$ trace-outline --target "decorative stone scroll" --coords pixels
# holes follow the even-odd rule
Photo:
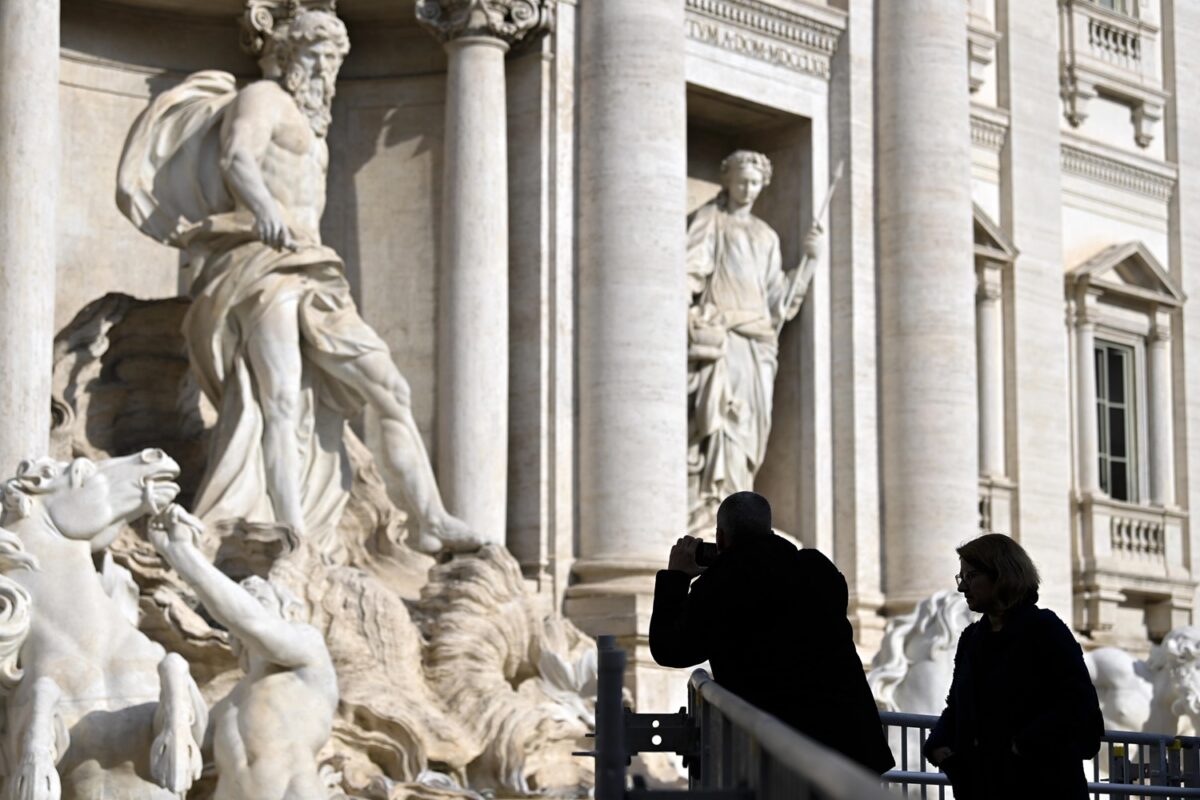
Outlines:
[[[439,40],[445,42],[465,36],[485,36],[499,39],[511,45],[529,37],[549,31],[553,23],[553,0],[416,0],[416,19]]]

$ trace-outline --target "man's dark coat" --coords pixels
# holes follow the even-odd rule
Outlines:
[[[894,764],[862,666],[855,649],[847,614],[848,592],[844,577],[826,557],[816,550],[799,549],[775,534],[745,536],[693,582],[681,571],[665,570],[658,572],[650,631],[650,651],[658,664],[679,669],[709,661],[715,681],[736,694],[880,775]]]
[[[1104,726],[1095,690],[1089,677],[1080,647],[1065,624],[1052,612],[1025,602],[1009,611],[1004,626],[1010,640],[999,656],[999,663],[989,665],[982,663],[989,622],[985,617],[967,627],[961,636],[955,658],[954,677],[945,708],[927,740],[926,754],[944,745],[956,754],[944,766],[959,800],[973,800],[1014,796],[1060,800],[1084,800],[1088,795],[1081,761],[1097,754]],[[988,706],[999,711],[988,719],[981,719],[977,710],[985,692]],[[985,668],[992,680],[979,679]]]

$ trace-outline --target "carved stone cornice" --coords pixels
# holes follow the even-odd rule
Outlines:
[[[554,0],[416,0],[416,20],[441,42],[446,43],[462,37],[482,36],[498,39],[511,46],[549,31],[553,25]]]
[[[1174,166],[1164,163],[1160,165],[1114,152],[1106,152],[1095,144],[1064,135],[1061,147],[1061,165],[1064,173],[1077,175],[1096,182],[1165,202],[1169,200],[1174,190],[1176,179]],[[1142,161],[1144,166],[1134,161]]]
[[[758,0],[686,0],[686,35],[689,39],[711,45],[797,72],[813,75],[827,80],[830,76],[830,62],[844,28],[829,22],[838,22],[838,16],[833,16],[827,21]]]
[[[971,136],[973,144],[994,152],[998,152],[1002,149],[1006,139],[1008,130],[1008,122],[1003,113],[977,106],[972,109],[970,120]]]

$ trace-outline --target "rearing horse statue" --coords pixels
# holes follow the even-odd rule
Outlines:
[[[3,800],[175,800],[183,797],[201,770],[200,748],[208,712],[183,658],[166,651],[141,633],[104,589],[92,557],[113,542],[122,524],[163,509],[177,494],[178,465],[159,449],[148,449],[134,455],[100,461],[78,458],[66,463],[47,459],[23,462],[16,476],[3,484],[3,512],[0,516],[0,704],[5,724],[0,746]]]

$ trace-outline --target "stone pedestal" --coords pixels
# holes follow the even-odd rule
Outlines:
[[[509,310],[508,305],[508,174],[505,56],[511,45],[547,27],[548,12],[508,19],[506,4],[476,0],[423,0],[417,3],[417,19],[444,44],[448,58],[445,110],[444,170],[437,331],[437,433],[435,450],[439,485],[449,510],[463,519],[487,541],[504,544],[506,528],[508,449]]]
[[[629,677],[639,706],[652,708],[662,701],[650,688],[655,671],[646,644],[654,571],[665,566],[671,545],[686,531],[686,319],[685,252],[686,122],[683,36],[683,3],[649,3],[644,0],[605,0],[580,4],[579,105],[578,327],[579,559],[574,567],[578,582],[567,591],[567,613],[590,634],[614,633],[629,654]]]
[[[963,6],[935,0],[877,3],[877,185],[879,276],[881,470],[883,520],[884,586],[889,610],[902,611],[937,590],[951,588],[950,577],[959,569],[954,547],[977,530],[977,416],[970,143],[966,40]]]
[[[59,162],[59,0],[0,0],[0,343],[0,461],[0,472],[12,475],[19,460],[47,453],[50,422],[52,351],[54,332],[56,214]]]

